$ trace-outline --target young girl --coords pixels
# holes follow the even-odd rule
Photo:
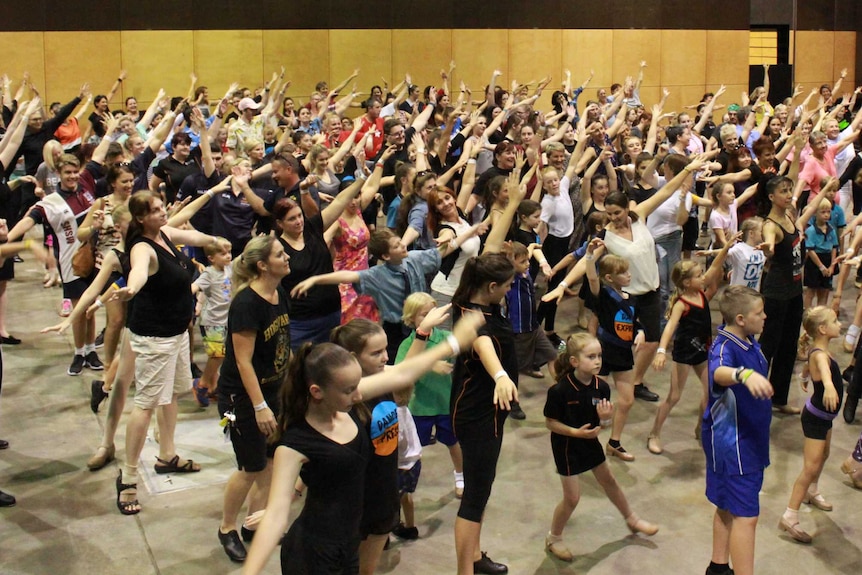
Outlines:
[[[631,281],[628,261],[621,257],[610,254],[600,260],[598,274],[592,261],[606,250],[604,242],[596,237],[588,244],[586,255],[586,274],[590,289],[588,304],[598,318],[598,334],[604,358],[601,368],[601,375],[612,375],[620,398],[610,438],[606,448],[606,453],[628,462],[634,461],[634,456],[625,450],[619,442],[634,398],[632,371],[634,364],[632,345],[637,351],[645,337],[640,329],[635,337],[635,307],[630,303],[628,294],[622,291]]]
[[[547,427],[551,432],[551,445],[557,470],[562,482],[563,498],[555,509],[550,530],[545,540],[546,550],[562,561],[572,561],[574,556],[562,541],[562,532],[580,500],[579,475],[590,469],[607,496],[622,514],[631,532],[652,535],[658,532],[658,526],[640,518],[633,512],[607,464],[598,436],[602,429],[610,426],[614,408],[610,400],[610,388],[605,381],[597,377],[602,367],[602,345],[591,334],[580,333],[569,336],[565,349],[557,360],[558,382],[548,390],[544,412]]]
[[[694,433],[699,438],[700,422],[708,400],[707,369],[708,352],[712,334],[712,327],[709,302],[718,290],[725,258],[730,247],[738,238],[738,234],[729,237],[705,274],[697,261],[689,260],[678,261],[670,274],[675,289],[670,299],[668,311],[668,322],[663,332],[653,365],[656,370],[662,370],[666,362],[666,349],[673,336],[673,367],[670,392],[659,406],[647,443],[648,450],[655,455],[663,452],[660,440],[661,429],[671,410],[679,401],[691,367],[693,367],[702,385],[702,396],[699,409],[699,416]]]
[[[815,216],[814,223],[808,226],[805,233],[806,256],[803,277],[803,282],[805,287],[803,303],[805,309],[810,309],[816,297],[817,305],[826,305],[832,288],[832,277],[838,264],[837,251],[839,243],[837,232],[830,222],[832,210],[832,205],[827,198],[822,198],[819,202]]]
[[[541,240],[536,230],[541,224],[542,205],[537,202],[529,199],[519,201],[515,218],[518,226],[512,230],[511,239],[532,248],[529,272],[535,283],[540,267],[543,273],[549,276],[551,269],[546,257],[542,250]]]
[[[556,265],[568,252],[570,239],[574,231],[574,213],[572,203],[568,194],[561,194],[561,190],[569,190],[570,174],[574,173],[574,165],[562,176],[552,167],[547,168],[540,173],[540,182],[546,194],[541,201],[542,210],[541,215],[540,235],[544,237],[543,250],[549,266]],[[557,306],[556,301],[540,303],[538,310],[538,318],[540,325],[544,323],[545,333],[555,346],[562,345],[562,339],[556,334],[555,325]],[[560,274],[548,279],[548,290],[554,289],[563,278]],[[544,269],[546,275],[548,270]],[[600,201],[604,201],[603,196]]]
[[[825,500],[818,490],[818,480],[830,451],[832,421],[839,413],[843,392],[843,384],[839,366],[828,350],[829,342],[840,335],[841,325],[834,311],[821,305],[807,311],[803,321],[804,332],[800,340],[800,347],[808,347],[808,368],[814,389],[802,412],[801,420],[804,437],[804,466],[794,484],[788,506],[778,524],[779,529],[786,532],[795,540],[802,543],[810,543],[813,538],[799,526],[798,511],[803,501],[825,511],[832,511],[832,504]],[[803,381],[803,388],[807,390],[807,381]]]
[[[713,208],[709,217],[709,224],[711,239],[711,245],[713,249],[720,249],[728,243],[728,238],[736,233],[738,229],[737,210],[737,204],[733,184],[725,183],[712,186],[712,196]]]
[[[732,246],[728,252],[727,260],[731,268],[729,285],[743,285],[759,291],[765,261],[765,257],[762,251],[757,247],[762,240],[762,230],[763,222],[762,218],[755,216],[744,221],[741,227],[742,241]]]

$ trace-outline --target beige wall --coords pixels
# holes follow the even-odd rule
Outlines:
[[[120,107],[125,96],[134,95],[146,106],[161,87],[173,96],[186,93],[192,69],[216,98],[233,80],[250,87],[259,86],[283,64],[292,83],[288,94],[306,101],[316,81],[327,80],[331,86],[360,67],[359,90],[366,92],[385,77],[392,85],[408,71],[421,86],[439,82],[439,72],[453,58],[458,65],[452,86],[464,79],[477,97],[495,67],[503,72],[500,85],[536,80],[549,73],[553,77],[552,87],[558,86],[565,69],[570,69],[576,86],[594,69],[596,74],[587,96],[592,97],[597,87],[609,85],[637,72],[640,60],[648,62],[641,97],[648,104],[659,100],[662,86],[669,89],[668,111],[697,102],[704,91],[713,91],[723,82],[734,100],[748,87],[748,31],[660,30],[431,30],[211,30],[0,33],[0,53],[4,53],[5,72],[17,80],[26,69],[49,101],[71,99],[83,81],[89,81],[95,93],[107,93],[121,67],[128,71],[128,79],[112,103],[112,108]],[[797,83],[810,87],[835,80],[844,66],[850,71],[845,87],[854,86],[856,32],[798,32],[795,37]],[[550,90],[542,101],[548,106]]]

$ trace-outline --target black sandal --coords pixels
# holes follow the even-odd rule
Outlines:
[[[193,460],[188,459],[184,465],[179,466],[179,456],[175,455],[170,461],[166,461],[156,456],[158,463],[154,465],[154,469],[157,474],[184,473],[189,473],[198,472],[201,470],[200,466],[195,464]]]
[[[130,501],[121,501],[120,498],[122,492],[127,490],[134,489],[136,490],[137,484],[126,484],[122,483],[122,470],[118,476],[116,481],[117,497],[116,503],[119,510],[123,515],[132,515],[137,514],[142,510],[139,508],[135,508],[140,505],[137,499]]]

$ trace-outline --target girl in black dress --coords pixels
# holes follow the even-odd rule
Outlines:
[[[610,388],[605,381],[597,377],[602,365],[602,346],[596,338],[587,333],[577,333],[568,338],[565,351],[560,354],[556,366],[560,376],[557,383],[549,389],[544,410],[547,428],[551,431],[551,444],[556,467],[562,483],[563,498],[555,509],[550,530],[546,538],[546,549],[558,559],[572,561],[574,556],[562,541],[562,531],[577,506],[580,497],[579,474],[591,470],[602,489],[624,517],[631,532],[653,535],[659,530],[658,526],[640,518],[633,512],[607,464],[598,435],[602,428],[612,425],[613,405],[610,401]]]
[[[701,417],[705,410],[708,398],[707,375],[708,352],[712,337],[712,327],[709,303],[718,290],[723,272],[723,266],[728,250],[742,234],[729,237],[705,273],[701,264],[693,260],[685,260],[677,262],[671,272],[671,279],[675,288],[670,298],[667,315],[668,322],[663,332],[653,363],[653,368],[661,372],[666,362],[666,349],[673,337],[673,369],[671,373],[670,392],[659,406],[652,429],[647,440],[648,451],[659,455],[663,450],[660,440],[661,429],[672,408],[679,402],[690,370],[692,366],[703,388],[699,411]],[[699,439],[701,426],[700,417],[694,429]]]
[[[282,393],[272,481],[266,511],[256,533],[243,569],[243,575],[259,574],[290,523],[289,511],[297,478],[301,477],[307,488],[305,505],[285,538],[281,552],[282,573],[293,575],[317,575],[321,573],[352,575],[359,572],[358,554],[366,470],[372,447],[353,406],[411,385],[437,362],[470,348],[484,319],[478,315],[471,315],[456,324],[445,345],[438,345],[381,373],[362,378],[362,368],[354,355],[338,345],[327,343],[317,345],[303,344],[292,361]]]

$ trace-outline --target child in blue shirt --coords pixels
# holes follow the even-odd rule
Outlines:
[[[835,273],[838,264],[837,255],[839,244],[838,234],[834,226],[830,223],[832,211],[832,204],[828,199],[822,198],[816,212],[814,222],[805,230],[805,239],[806,255],[804,267],[803,282],[805,287],[804,294],[804,309],[811,309],[816,296],[817,305],[828,305],[828,300],[832,287],[832,277]]]
[[[733,285],[726,288],[718,304],[725,324],[719,327],[709,355],[709,399],[702,425],[702,443],[706,458],[706,496],[717,507],[713,524],[713,543],[712,558],[705,575],[721,575],[729,573],[729,561],[733,561],[735,570],[740,573],[753,573],[755,531],[759,513],[759,492],[763,484],[764,470],[769,464],[769,433],[771,418],[773,388],[767,378],[768,364],[754,336],[762,332],[765,318],[762,295],[747,286]]]

